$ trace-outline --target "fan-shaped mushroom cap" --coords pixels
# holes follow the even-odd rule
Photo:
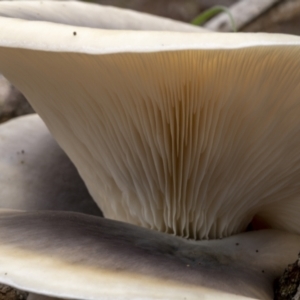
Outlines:
[[[109,29],[146,30],[190,31],[199,32],[206,32],[207,30],[200,27],[162,17],[155,16],[144,13],[137,12],[127,9],[122,9],[114,7],[83,3],[76,1],[1,1],[1,5],[0,16],[7,17],[11,17],[29,20],[39,20],[85,27]]]
[[[233,294],[262,299],[273,299],[272,282],[279,275],[286,264],[297,255],[300,245],[300,236],[272,230],[245,233],[220,240],[194,242],[128,224],[81,214],[62,212],[35,212],[31,213],[13,212],[1,212],[0,217],[0,281],[25,290],[47,295],[75,299],[117,299],[238,299]]]
[[[106,217],[192,238],[210,238],[226,236],[243,231],[254,216],[262,216],[269,226],[299,233],[300,151],[300,38],[295,36],[263,34],[210,34],[158,32],[108,31],[41,22],[26,21],[0,18],[0,69],[27,97],[76,166],[90,191]]]
[[[0,125],[0,208],[28,210],[64,210],[73,211],[97,215],[101,215],[101,213],[93,201],[73,164],[57,144],[49,132],[44,123],[36,114],[20,117]]]

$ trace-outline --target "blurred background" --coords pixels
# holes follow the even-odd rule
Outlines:
[[[219,5],[227,7],[230,9],[242,2],[246,4],[243,12],[248,9],[248,14],[252,13],[252,17],[246,25],[239,29],[242,31],[254,31],[275,32],[288,33],[300,35],[300,0],[281,0],[277,1],[267,0],[244,0],[240,1],[234,0],[95,0],[93,1],[84,1],[87,2],[92,2],[104,5],[108,5],[131,9],[142,12],[146,12],[152,14],[186,22],[189,22],[204,11],[214,6]],[[266,9],[260,9],[265,5]]]
[[[235,3],[235,0],[97,0],[95,1],[88,1],[90,2],[99,3],[99,4],[115,6],[123,8],[127,8],[139,11],[170,18],[186,22],[190,22],[196,15],[213,6],[220,5],[227,6],[227,7]]]

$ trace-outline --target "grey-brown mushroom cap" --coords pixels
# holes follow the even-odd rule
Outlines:
[[[93,197],[107,217],[166,232],[197,239],[221,237],[244,231],[254,216],[262,216],[268,226],[299,233],[300,151],[300,101],[300,38],[294,36],[262,34],[235,34],[111,31],[40,22],[0,18],[0,70],[24,93],[78,169]]]
[[[101,216],[101,212],[92,199],[87,190],[75,167],[53,138],[44,123],[38,115],[35,114],[17,118],[0,125],[0,208],[26,210],[64,210],[84,213]]]
[[[66,298],[87,299],[176,299],[217,299],[235,299],[234,294],[261,299],[272,299],[272,281],[280,274],[287,263],[297,255],[300,245],[300,236],[273,230],[269,230],[245,233],[220,240],[203,241],[195,242],[153,231],[132,225],[82,214],[63,212],[10,212],[0,213],[0,282],[12,285],[35,293]]]
[[[81,2],[77,1],[0,1],[0,16],[17,18],[29,20],[45,21],[70,25],[93,28],[114,29],[139,30],[160,30],[189,32],[207,32],[208,30],[186,23],[152,15],[145,13],[136,12],[128,9],[122,9],[114,7]]]

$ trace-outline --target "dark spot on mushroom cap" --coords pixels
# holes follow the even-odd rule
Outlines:
[[[256,254],[257,253],[260,251],[256,250]]]
[[[240,245],[238,244],[240,243],[236,243],[236,246]]]
[[[77,34],[77,32],[74,31],[73,34],[75,37]]]

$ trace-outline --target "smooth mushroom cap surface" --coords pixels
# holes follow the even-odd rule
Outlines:
[[[235,34],[109,31],[48,23],[0,18],[0,71],[23,92],[77,168],[93,197],[107,218],[115,219],[149,228],[195,239],[223,237],[244,231],[254,216],[262,217],[267,226],[299,233],[300,211],[300,155],[300,38],[295,36],[266,34]]]
[[[51,210],[72,211],[101,216],[101,212],[90,196],[86,188],[75,167],[53,138],[44,123],[38,115],[32,113],[32,115],[16,118],[0,125],[0,208],[26,210]]]
[[[70,25],[94,28],[113,29],[142,30],[161,30],[189,32],[206,32],[209,31],[200,27],[166,18],[138,12],[127,9],[122,9],[114,7],[88,3],[84,3],[77,1],[1,1],[0,6],[0,16],[7,17],[11,17],[29,20],[39,20]]]
[[[290,260],[297,256],[300,245],[300,236],[274,230],[267,230],[245,233],[220,240],[202,241],[195,242],[121,222],[71,212],[0,212],[0,281],[7,284],[35,293],[65,298],[82,299],[123,299],[244,299],[233,295],[237,295],[261,299],[273,299],[273,282]]]

